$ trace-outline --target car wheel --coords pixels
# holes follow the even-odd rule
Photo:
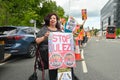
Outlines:
[[[30,44],[29,48],[28,49],[28,57],[32,58],[33,57],[35,56],[36,49],[36,45],[34,44]]]

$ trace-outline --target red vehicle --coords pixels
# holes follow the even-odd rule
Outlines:
[[[110,38],[115,39],[116,37],[116,27],[114,26],[109,25],[106,29],[106,39]]]

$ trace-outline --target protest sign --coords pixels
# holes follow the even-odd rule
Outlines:
[[[87,10],[86,9],[82,9],[81,12],[82,16],[82,20],[86,20],[87,18]]]
[[[75,28],[77,23],[75,19],[71,16],[68,18],[68,20],[65,26],[65,30],[63,31],[68,32],[72,32]]]
[[[66,68],[64,69],[58,69],[58,78],[57,76],[58,79],[56,80],[72,80],[71,69],[70,68]]]
[[[71,67],[75,67],[76,65],[75,61],[74,46],[73,34],[71,33],[54,32],[51,32],[48,39],[49,51],[49,69],[64,68]]]

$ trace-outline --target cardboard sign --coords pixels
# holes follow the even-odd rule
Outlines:
[[[68,32],[72,32],[75,28],[77,23],[73,17],[71,15],[68,19],[68,20],[65,26],[65,30],[63,31]]]
[[[63,69],[58,69],[58,79],[56,80],[72,80],[71,68],[70,70],[70,68],[67,68]]]
[[[74,46],[73,34],[71,33],[54,32],[51,32],[48,39],[49,51],[49,69],[65,68],[70,67],[75,67],[76,65],[75,61]]]
[[[87,10],[86,9],[82,9],[81,14],[82,12],[82,20],[86,20],[87,18]]]

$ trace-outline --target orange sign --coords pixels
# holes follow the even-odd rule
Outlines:
[[[87,10],[86,9],[82,9],[82,20],[86,20],[87,18]]]

